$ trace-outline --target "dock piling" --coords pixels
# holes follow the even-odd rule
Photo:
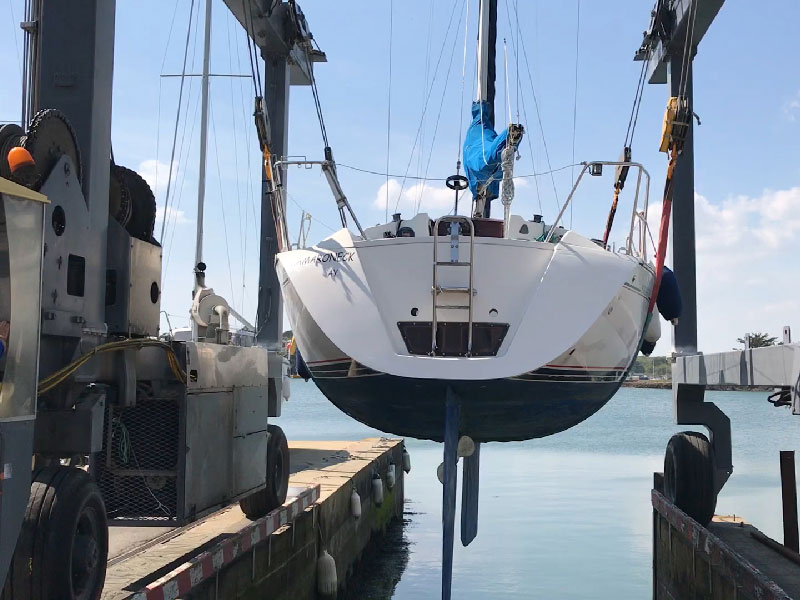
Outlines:
[[[780,466],[782,490],[783,523],[784,533],[784,546],[796,552],[800,549],[800,540],[798,534],[798,522],[797,491],[795,469],[795,458],[794,451],[780,451]]]

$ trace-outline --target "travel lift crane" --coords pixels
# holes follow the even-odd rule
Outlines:
[[[153,237],[156,200],[141,176],[111,161],[111,119],[115,18],[114,0],[35,0],[23,23],[27,51],[23,100],[23,129],[16,125],[0,126],[0,320],[11,322],[7,350],[0,362],[3,378],[0,395],[0,581],[5,581],[2,599],[97,598],[104,583],[108,547],[108,523],[179,525],[238,499],[247,517],[257,518],[284,501],[288,479],[288,451],[284,434],[266,421],[280,414],[284,363],[279,355],[282,309],[274,267],[276,228],[271,202],[272,188],[266,181],[262,192],[260,276],[256,346],[244,347],[228,344],[224,302],[207,294],[197,298],[196,314],[219,317],[207,327],[198,322],[194,341],[158,340],[162,246]],[[309,56],[311,35],[295,4],[234,0],[225,3],[244,26],[265,60],[267,139],[278,157],[287,151],[289,85],[309,85],[312,64],[325,59],[319,50]],[[8,151],[22,146],[34,161],[12,171]],[[197,265],[198,284],[204,277],[202,265]]]
[[[647,81],[652,84],[670,83],[670,99],[667,109],[662,151],[670,144],[671,129],[680,129],[680,156],[670,164],[667,178],[672,200],[672,256],[673,270],[680,285],[683,304],[682,314],[674,329],[673,401],[676,423],[683,425],[700,425],[709,429],[709,437],[693,432],[683,432],[672,436],[667,446],[664,470],[664,492],[669,499],[702,525],[706,525],[713,517],[717,496],[733,471],[730,419],[713,403],[704,401],[705,381],[692,382],[685,375],[684,361],[703,357],[697,350],[696,271],[695,262],[693,118],[692,84],[692,64],[698,45],[723,5],[724,0],[659,0],[651,14],[651,23],[633,60],[645,61]],[[668,224],[662,222],[662,232]],[[667,213],[663,220],[670,220]]]

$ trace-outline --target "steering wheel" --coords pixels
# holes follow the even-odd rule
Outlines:
[[[452,175],[446,178],[446,186],[451,189],[458,191],[462,191],[468,188],[468,181],[466,177],[462,175]]]

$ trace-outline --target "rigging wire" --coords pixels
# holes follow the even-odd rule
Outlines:
[[[198,121],[198,115],[200,106],[201,94],[196,95],[192,120],[184,119],[178,154],[178,165],[188,164],[188,159],[191,152],[195,127]],[[173,246],[172,242],[177,228],[180,208],[185,187],[188,169],[184,168],[181,172],[181,180],[180,185],[176,187],[178,194],[172,214],[167,216],[171,221],[171,232],[166,234],[171,238],[168,246],[166,267],[164,268],[166,280],[166,273]],[[196,64],[197,35],[195,33],[194,46],[191,65],[193,71]],[[186,106],[187,112],[191,98],[192,86],[194,79],[190,79]],[[198,25],[200,11],[196,11],[194,29],[196,33],[199,29]],[[188,141],[185,145],[187,126],[190,121],[192,125],[189,134]],[[168,220],[168,230],[170,225]]]
[[[188,158],[191,151],[191,144],[200,104],[200,95],[198,94],[195,100],[195,106],[193,116],[191,120],[192,126],[190,132],[187,147],[185,145],[187,126],[190,121],[184,117],[181,136],[177,151],[178,157],[176,167],[181,175],[181,185],[176,187],[177,195],[173,212],[165,215],[167,222],[167,229],[163,237],[170,237],[170,242],[167,254],[167,265],[171,253],[175,230],[177,226],[178,216],[186,181],[187,169],[181,170],[180,165],[188,164]],[[190,71],[194,71],[197,63],[197,53],[200,10],[195,12],[193,29],[194,35],[192,42],[192,53]],[[194,82],[194,78],[189,78],[185,111],[189,109]],[[169,232],[170,221],[172,225],[171,235]],[[178,180],[176,175],[170,180]],[[183,153],[185,147],[187,153]]]
[[[13,37],[17,60],[17,67],[21,81],[23,77],[23,71],[22,66],[23,62],[20,53],[17,35],[18,30],[12,25],[16,22],[12,0],[8,0],[11,18],[10,24],[12,29],[12,37]],[[20,126],[24,128],[25,124],[21,119]]]
[[[425,66],[423,84],[420,89],[422,103],[422,107],[424,107],[426,93],[428,86],[430,71],[430,61],[432,38],[432,25],[434,12],[435,0],[429,1],[429,11],[426,43],[427,47],[425,54]],[[422,169],[422,165],[424,154],[426,128],[425,130],[424,126],[421,132],[420,146],[420,150],[417,154],[417,168],[416,175],[420,176]],[[419,186],[419,192],[417,195],[416,205],[420,205],[425,186]]]
[[[190,40],[192,29],[192,16],[195,4],[195,0],[191,0],[183,62],[179,91],[178,104],[173,136],[173,140],[169,166],[167,187],[164,206],[164,214],[162,220],[162,225],[160,238],[163,243],[169,205],[174,160],[181,110],[184,86],[186,75],[186,66]]]
[[[441,46],[435,67],[429,90],[424,104],[419,126],[416,133],[409,158],[397,198],[395,206],[396,211],[402,195],[408,175],[413,157],[424,122],[424,118],[426,113],[428,104],[433,90],[441,61],[452,27],[455,13],[459,0],[454,0],[446,33]]]
[[[178,191],[174,209],[170,217],[170,221],[171,225],[168,225],[168,235],[170,239],[169,244],[161,244],[168,248],[166,264],[164,268],[164,279],[167,279],[166,275],[173,247],[173,241],[177,228],[183,194],[186,184],[186,180],[189,170],[185,168],[181,172],[181,180],[180,185],[175,187]],[[192,126],[189,132],[188,142],[186,145],[186,151],[185,156],[181,154],[184,148],[182,139],[179,156],[179,164],[186,164],[192,148],[192,141],[194,137],[194,132],[200,105],[201,96],[197,93],[192,119]],[[186,132],[186,126],[184,125],[183,136]]]
[[[324,120],[316,79],[311,61],[310,60],[307,52],[304,53],[307,69],[310,77],[312,93],[324,146],[327,150],[330,146],[328,139],[327,132]]]
[[[256,218],[255,203],[252,180],[252,162],[249,158],[245,145],[244,155],[246,159],[245,161],[247,168],[247,192],[252,213],[253,218],[252,223],[255,231],[258,222]],[[248,114],[252,109],[247,104],[243,87],[246,83],[241,79],[239,79],[239,95],[242,108],[242,115]],[[242,73],[242,65],[241,52],[242,48],[241,44],[237,43],[235,45],[236,51],[237,73]],[[245,257],[248,238],[248,229],[246,225],[245,232]],[[251,80],[255,82],[255,70],[252,65],[251,60]],[[245,30],[245,32],[247,42],[251,41]],[[255,236],[257,239],[258,235],[256,230]]]
[[[470,0],[466,1],[466,16],[464,30],[463,60],[462,67],[461,92],[461,96],[459,116],[459,129],[457,151],[457,173],[460,173],[461,163],[462,144],[463,134],[464,116],[466,113],[466,108],[464,105],[464,97],[466,73],[467,61],[467,45],[469,25],[469,12]]]
[[[222,217],[228,270],[231,292],[231,300],[234,305],[235,303],[234,287],[233,284],[229,242],[227,226],[226,212],[225,208],[222,204],[224,197],[224,193],[222,185],[222,173],[220,165],[217,137],[213,108],[211,98],[209,98],[208,108],[209,116],[211,117],[212,135],[214,142],[215,154],[217,169],[217,177],[220,193],[220,210]]]
[[[292,195],[287,192],[287,196],[291,202],[308,215],[310,216],[312,220],[324,227],[332,232],[338,231],[315,217],[304,208]],[[337,166],[342,166],[344,165],[339,165],[337,162]]]
[[[161,66],[161,73],[163,74],[166,61],[168,55],[169,47],[171,42],[171,38],[179,4],[181,0],[176,0],[171,19],[168,34]],[[191,19],[191,12],[190,14],[190,21]]]
[[[575,162],[576,129],[577,121],[577,102],[578,96],[580,45],[580,15],[581,1],[577,0],[577,14],[575,46],[575,66],[574,87],[572,141],[572,151],[571,159],[574,164]],[[573,223],[573,210],[574,202],[570,202],[570,229],[572,229]],[[575,180],[575,172],[573,167],[572,174],[572,185],[574,188]]]
[[[533,149],[532,138],[531,134],[526,136],[531,159],[532,170],[536,173],[535,155]],[[537,201],[539,209],[539,214],[543,214],[541,196],[538,182],[538,178],[534,174],[534,179]],[[519,58],[519,47],[522,37],[518,36],[515,44],[514,38],[512,36],[512,50],[515,54],[518,64]],[[528,123],[527,108],[524,94],[520,95],[523,112],[523,115],[526,123]],[[506,13],[509,27],[513,29],[511,22],[511,18],[508,3],[506,0]],[[519,23],[518,6],[516,2],[514,7],[516,23]],[[528,73],[531,84],[531,88],[533,89],[532,77],[530,75],[530,69],[528,69]],[[542,138],[544,142],[543,129],[542,131]],[[541,131],[541,118],[539,123]],[[558,206],[558,200],[556,195],[556,202]],[[534,99],[536,98],[534,91]],[[549,164],[549,156],[548,158],[548,166]]]
[[[247,223],[248,222],[252,225],[253,235],[256,245],[259,238],[258,226],[259,221],[256,215],[256,197],[254,192],[253,183],[252,170],[253,162],[248,152],[244,152],[247,174],[246,179],[248,203],[252,214],[252,220],[247,218],[245,228],[244,257],[242,267],[244,272],[247,268],[246,260],[248,245],[250,238],[250,229]],[[248,114],[249,110],[245,98],[244,88],[245,82],[239,78],[239,94],[242,107],[242,115]],[[237,72],[241,72],[241,44],[236,44]],[[242,309],[247,309],[244,303]],[[253,131],[250,128],[251,136]]]
[[[245,254],[245,243],[246,233],[243,229],[241,189],[241,178],[238,177],[239,169],[239,138],[237,132],[237,122],[236,113],[238,112],[233,109],[235,103],[234,84],[234,79],[229,77],[230,87],[230,93],[231,101],[230,106],[231,120],[233,125],[234,151],[234,165],[236,176],[236,190],[237,212],[239,223],[239,242],[241,254],[242,272],[241,278],[242,284],[240,309],[244,310],[245,284],[245,277],[246,273],[244,260]],[[227,11],[228,15],[226,19],[226,31],[228,50],[229,73],[234,73],[233,66],[233,51],[230,28],[232,18],[230,11]],[[244,123],[242,129],[245,130]]]
[[[511,41],[516,64],[517,76],[517,123],[520,123],[519,108],[521,103],[526,124],[529,122],[524,96],[520,94],[519,59],[519,41],[521,37],[519,23],[518,2],[515,0],[514,8],[515,18],[517,25],[517,31],[516,42],[513,35]],[[532,170],[536,173],[535,157],[531,135],[525,135],[531,159]],[[535,191],[539,211],[539,215],[543,213],[541,197],[538,179],[534,176]],[[513,33],[513,26],[511,21],[509,5],[509,0],[506,0],[505,5],[508,24]]]
[[[439,108],[436,119],[432,138],[425,169],[425,178],[427,176],[430,166],[433,151],[438,130],[447,90],[452,69],[452,65],[458,38],[455,34],[458,32],[463,14],[462,13],[456,26],[454,33],[453,43],[445,79]],[[422,196],[421,191],[415,212],[419,212]],[[424,192],[424,183],[421,188]],[[421,148],[420,153],[423,153]]]
[[[508,123],[511,124],[512,123],[510,94],[509,89],[508,62],[508,57],[506,40],[505,37],[503,41],[504,61],[505,85],[505,97],[507,106],[508,118]],[[574,161],[574,152],[573,154],[573,163]]]
[[[650,55],[649,47],[645,57],[642,61],[642,66],[640,70],[637,86],[625,136],[624,147],[628,148],[632,147],[636,126],[638,120],[639,108],[641,104],[646,76],[646,71]]]
[[[31,77],[29,70],[31,60],[30,59],[33,54],[31,46],[32,40],[32,33],[25,32],[23,35],[23,51],[21,91],[21,109],[20,126],[25,129],[30,102],[29,94],[33,91],[29,89],[31,82]],[[23,18],[26,20],[33,20],[31,13],[32,9],[31,4],[31,0],[25,0],[23,6]]]
[[[691,67],[691,50],[693,46],[694,29],[697,12],[697,2],[692,2],[690,6],[690,13],[686,31],[683,52],[681,70],[681,76],[679,84],[679,95],[685,97],[689,79],[689,71]]]
[[[551,174],[555,172],[552,168],[549,155],[549,151],[544,133],[540,109],[531,73],[530,65],[524,41],[524,38],[520,38],[520,43],[525,61],[535,107],[537,119],[542,138],[543,146],[545,153],[546,160],[551,178],[554,196],[559,212],[561,209],[561,205],[559,199],[554,177]]]
[[[516,101],[517,117],[516,122],[520,124],[520,115],[519,111],[520,103],[520,88],[519,65],[519,54],[515,52],[516,74]],[[516,35],[518,40],[521,34],[520,31],[520,25],[518,17],[516,20]],[[518,14],[518,0],[515,0],[515,14]],[[511,33],[512,39],[512,48],[514,44],[514,33],[513,29]],[[508,15],[508,0],[506,0],[506,10]]]
[[[242,0],[243,12],[246,23],[244,30],[245,36],[247,40],[249,61],[250,59],[251,72],[254,88],[255,96],[263,98],[263,94],[260,74],[260,70],[257,68],[258,62],[258,53],[257,46],[253,40],[252,44],[250,35],[251,31],[255,36],[255,29],[253,20],[251,3],[247,0]]]
[[[388,173],[390,169],[390,152],[391,130],[391,99],[392,77],[392,51],[393,29],[393,0],[390,0],[389,7],[389,28],[388,51],[388,82],[387,105],[387,131],[386,154],[386,172]],[[387,174],[386,182],[385,219],[388,223],[389,189],[389,178]]]
[[[164,74],[165,67],[178,8],[180,0],[176,0],[170,23],[167,39],[161,65],[160,74]],[[159,76],[159,93],[157,119],[156,142],[156,157],[160,157],[161,110],[162,106],[162,78]],[[159,161],[156,159],[155,170],[155,188],[158,189],[159,173]],[[190,21],[191,23],[191,14]]]

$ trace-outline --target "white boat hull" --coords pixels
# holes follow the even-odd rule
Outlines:
[[[431,356],[423,346],[431,341],[434,296],[432,292],[433,236],[359,241],[343,229],[311,249],[281,253],[278,258],[278,270],[288,314],[299,349],[316,384],[334,404],[361,422],[397,435],[441,440],[444,432],[445,394],[448,385],[461,400],[461,433],[480,441],[504,441],[546,436],[570,428],[600,409],[617,390],[637,353],[642,336],[653,279],[652,267],[631,256],[611,253],[570,231],[559,244],[494,238],[475,238],[473,295],[474,353],[470,355]],[[464,310],[438,308],[437,321],[451,328],[457,345],[468,318]],[[465,286],[466,268],[440,267],[440,284],[453,287]],[[469,241],[462,236],[455,260],[468,261]],[[439,237],[440,254],[450,255],[449,238]],[[448,304],[446,292],[437,302]]]

